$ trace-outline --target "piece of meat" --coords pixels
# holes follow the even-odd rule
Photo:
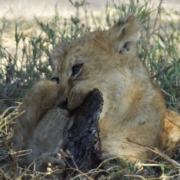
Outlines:
[[[69,151],[71,155],[66,158],[66,160],[68,165],[73,168],[77,168],[77,166],[80,171],[86,172],[90,170],[91,169],[95,168],[100,164],[101,160],[100,160],[102,155],[101,152],[101,143],[99,135],[100,130],[99,127],[99,121],[101,110],[102,112],[103,100],[102,93],[97,89],[93,89],[87,96],[81,105],[81,106],[76,109],[71,115],[71,121],[70,119],[67,126],[65,129],[64,136],[65,136],[62,148],[65,152]],[[76,175],[78,171],[69,170],[67,171],[66,172],[66,177],[71,177]]]

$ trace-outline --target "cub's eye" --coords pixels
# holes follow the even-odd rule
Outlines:
[[[59,78],[57,77],[54,77],[50,80],[57,82],[55,83],[59,84]]]
[[[72,69],[72,75],[70,76],[75,76],[80,70],[82,68],[83,64],[77,64],[73,66]]]

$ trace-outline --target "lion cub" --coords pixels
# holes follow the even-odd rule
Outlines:
[[[133,16],[130,16],[126,19],[120,21],[109,30],[99,31],[88,33],[78,38],[69,44],[59,43],[54,51],[53,58],[56,63],[56,76],[53,78],[57,83],[44,80],[37,83],[28,91],[19,110],[21,112],[25,110],[25,113],[17,119],[14,136],[14,146],[15,150],[26,149],[32,149],[32,153],[18,160],[20,164],[29,164],[40,155],[44,153],[58,152],[63,139],[63,130],[68,118],[68,112],[73,110],[78,107],[82,103],[89,91],[95,88],[99,89],[103,93],[104,103],[103,110],[101,114],[99,122],[100,126],[100,134],[102,146],[102,152],[104,156],[113,155],[124,158],[128,158],[131,161],[141,160],[142,162],[152,157],[152,153],[143,147],[137,145],[128,141],[127,138],[143,144],[163,149],[165,142],[169,142],[164,129],[164,121],[166,109],[164,99],[159,89],[153,83],[143,63],[136,54],[135,47],[138,40],[139,24]],[[160,143],[163,147],[159,147]]]

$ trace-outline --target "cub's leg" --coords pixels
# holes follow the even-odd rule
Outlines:
[[[179,114],[173,111],[167,109],[165,115],[164,122],[164,126],[163,131],[161,135],[161,144],[160,148],[164,151],[165,151],[166,154],[172,158],[175,154],[176,153],[175,148],[180,145],[180,118]]]
[[[17,118],[14,130],[14,139],[13,137],[14,149],[15,151],[31,149],[32,153],[22,157],[18,158],[19,165],[28,165],[35,159],[40,155],[47,152],[54,152],[57,145],[61,145],[62,138],[63,134],[63,129],[65,125],[66,121],[65,112],[57,107],[55,106],[56,94],[56,86],[54,82],[44,80],[37,83],[27,92],[21,105],[19,108],[19,113],[23,113]]]

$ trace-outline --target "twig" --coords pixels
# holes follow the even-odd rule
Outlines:
[[[54,173],[60,170],[69,170],[78,171],[76,172],[80,173],[76,176],[72,178],[71,176],[71,179],[77,179],[75,178],[79,176],[79,175],[80,174],[85,177],[89,180],[94,180],[94,179],[90,177],[78,169],[74,168],[65,168],[63,169],[57,169],[53,171],[50,172],[53,173]]]
[[[136,178],[145,179],[145,178],[139,175],[124,175],[124,176],[132,178]]]
[[[1,129],[5,126],[11,121],[15,119],[21,115],[25,113],[25,110],[23,111],[14,117],[8,122],[6,122],[2,125],[0,126],[0,130]]]
[[[168,93],[163,89],[161,87],[161,91],[165,94],[170,97],[172,97],[172,95]]]
[[[114,157],[107,159],[100,163],[98,167],[95,169],[97,170],[105,163],[111,160],[117,159],[119,157],[115,156]]]
[[[9,152],[9,154],[15,157],[19,157],[27,155],[32,153],[32,149],[26,149],[28,150],[23,150],[19,151]]]
[[[173,160],[159,150],[157,148],[149,146],[143,144],[132,140],[128,138],[126,138],[128,141],[138,145],[144,147],[149,150],[157,154],[162,157],[176,167],[178,167],[179,169],[180,165],[178,162],[177,162]]]
[[[2,96],[5,98],[9,98],[12,94],[13,96],[13,94],[17,88],[18,86],[19,80],[16,80],[14,84],[14,86],[11,92],[7,95],[6,90],[7,92],[7,89],[13,84],[8,85],[5,89],[4,87],[5,91],[4,89],[5,92],[5,95]]]
[[[85,177],[89,180],[94,180],[94,179],[90,177],[78,169],[73,168],[69,168],[71,169],[78,172],[80,174]],[[74,177],[71,179],[76,179],[76,177],[80,176],[78,175]]]
[[[159,73],[158,71],[153,77],[152,75],[152,78],[156,78],[162,74],[168,71],[168,70],[174,65],[170,64],[168,65],[165,67],[163,67],[160,71],[159,69]],[[180,59],[178,59],[177,63],[180,63]]]
[[[12,107],[8,107],[3,113],[0,117],[1,118],[3,118],[8,111],[12,109],[16,109],[18,107],[16,106],[10,106]]]
[[[152,77],[153,79],[156,78],[162,74],[168,71],[172,66],[172,64],[169,65],[163,68],[158,72],[154,75]]]
[[[3,175],[3,179],[10,180],[12,180],[7,173],[5,173],[1,168],[0,170],[0,174]]]
[[[29,169],[36,161],[36,158],[24,171],[16,180],[21,180],[21,178]]]
[[[145,164],[141,163],[141,166],[156,167],[161,167],[163,165],[161,164]],[[166,167],[173,167],[170,165],[166,165]]]

